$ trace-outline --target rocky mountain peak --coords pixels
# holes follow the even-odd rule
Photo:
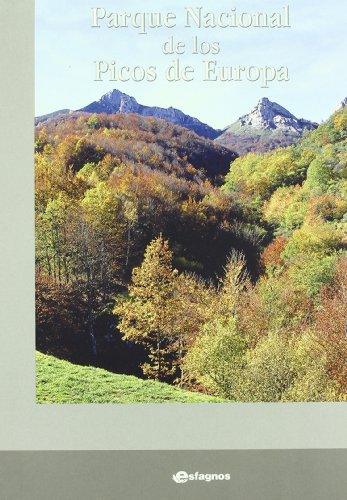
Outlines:
[[[200,121],[196,118],[187,115],[181,111],[172,107],[164,108],[153,106],[148,106],[138,103],[136,99],[116,89],[115,89],[103,95],[99,100],[94,102],[79,110],[91,113],[105,113],[109,114],[128,113],[135,113],[144,116],[151,116],[157,118],[163,119],[169,122],[186,128],[195,132],[203,137],[210,139],[216,138],[221,132]]]
[[[306,129],[312,129],[316,127],[316,125],[306,120],[296,118],[295,116],[286,109],[278,104],[269,100],[269,99],[265,97],[260,99],[256,105],[251,111],[250,113],[240,117],[238,121],[234,125],[238,124],[240,128],[244,127],[258,129],[285,129],[292,132],[301,132]]]
[[[115,89],[103,95],[97,103],[104,108],[104,112],[109,114],[116,113],[129,113],[133,112],[136,113],[139,107],[139,105],[135,98],[124,93],[116,89]],[[89,106],[91,106],[95,103],[93,103]]]
[[[222,135],[216,139],[220,143],[241,155],[251,151],[264,152],[275,148],[279,146],[288,146],[298,141],[306,130],[312,130],[318,127],[318,124],[302,119],[297,118],[285,108],[263,96],[248,114],[242,116],[235,122],[224,130]]]

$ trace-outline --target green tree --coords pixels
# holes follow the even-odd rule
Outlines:
[[[233,399],[235,394],[235,385],[243,365],[244,355],[248,343],[246,337],[239,332],[238,323],[238,307],[240,298],[248,283],[248,275],[246,269],[246,263],[244,255],[234,250],[229,257],[225,270],[225,276],[221,281],[218,289],[211,294],[209,313],[205,318],[205,323],[200,334],[188,353],[184,361],[184,365],[191,378],[194,378],[212,393]]]
[[[331,183],[334,177],[334,166],[331,161],[323,158],[318,158],[312,161],[307,171],[307,179],[304,185],[305,189],[315,193],[316,194],[326,193]]]
[[[89,336],[91,340],[92,354],[97,355],[97,344],[94,329],[95,317],[105,312],[111,313],[114,303],[114,295],[123,283],[123,267],[125,259],[125,239],[126,225],[123,214],[121,202],[115,191],[110,188],[104,183],[99,183],[96,187],[87,191],[79,207],[79,211],[75,213],[71,233],[72,260],[73,266],[73,277],[82,295],[85,299],[87,310]]]
[[[237,385],[243,369],[247,344],[245,338],[238,333],[235,319],[231,318],[228,323],[221,323],[217,320],[209,322],[203,329],[203,334],[198,337],[197,340],[186,356],[184,363],[189,375],[206,388],[209,393],[221,396],[230,399],[235,399]]]
[[[73,203],[66,195],[59,193],[57,197],[49,201],[44,212],[39,213],[36,219],[36,262],[38,272],[49,277],[56,283],[60,285],[69,283],[71,274],[71,247],[69,239],[71,234],[70,231],[70,222],[72,217],[73,209],[77,207]]]
[[[213,315],[215,311],[211,305],[214,301],[216,290],[194,275],[186,273],[182,273],[175,279],[174,294],[170,302],[170,309],[172,336],[175,342],[174,347],[174,361],[180,376],[175,380],[182,387],[187,381],[185,366],[184,359],[197,337],[201,331],[202,327]]]
[[[339,393],[338,386],[328,372],[326,368],[326,356],[323,349],[319,345],[316,335],[310,332],[305,332],[295,341],[294,351],[293,366],[296,372],[296,376],[290,388],[282,396],[282,401],[305,401],[312,402],[335,401],[342,399],[342,394]]]
[[[294,361],[294,352],[291,346],[291,340],[281,334],[270,332],[267,337],[263,338],[254,349],[247,351],[245,366],[243,371],[239,379],[237,394],[238,400],[249,402],[273,402],[280,401],[284,393],[290,388],[294,381],[296,376],[296,372],[293,365]]]

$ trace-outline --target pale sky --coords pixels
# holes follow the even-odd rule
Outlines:
[[[145,2],[137,0],[104,0],[94,4],[92,0],[36,0],[36,116],[64,108],[78,109],[101,97],[105,93],[115,88],[135,97],[140,104],[165,107],[173,106],[216,128],[223,128],[251,109],[262,96],[279,103],[297,116],[319,122],[326,119],[347,95],[347,66],[346,62],[347,40],[347,1],[343,0],[305,2],[301,0],[255,0],[190,2],[186,0],[150,0]],[[280,12],[288,4],[290,8],[291,28],[270,29],[260,28],[219,28],[211,29],[185,28],[185,7],[203,7],[203,12],[229,12],[235,7],[238,12]],[[272,82],[268,88],[261,88],[259,82],[202,82],[201,69],[203,60],[216,60],[219,66],[288,66],[290,78],[289,82]],[[107,29],[101,20],[101,29],[92,28],[92,8],[104,8],[108,13],[173,12],[177,14],[177,28],[150,29],[148,35],[140,35],[135,28]],[[118,66],[156,66],[158,75],[155,82],[95,82],[95,60],[116,61]],[[221,49],[219,55],[192,55],[189,49],[181,56],[162,54],[162,46],[169,36],[190,46],[194,35],[207,42],[219,42]],[[165,68],[178,56],[182,64],[196,67],[195,80],[191,82],[167,82],[164,76]]]

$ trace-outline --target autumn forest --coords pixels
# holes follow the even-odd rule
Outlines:
[[[81,366],[93,366],[118,374],[157,381],[195,393],[237,402],[347,401],[347,107],[336,112],[315,130],[306,132],[296,144],[264,153],[251,152],[239,157],[224,146],[160,119],[132,114],[109,115],[75,112],[52,118],[35,127],[36,239],[36,346],[38,351]]]

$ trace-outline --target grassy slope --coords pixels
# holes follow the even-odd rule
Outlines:
[[[38,352],[36,358],[36,367],[37,381],[36,398],[38,403],[162,403],[171,402],[188,403],[221,402],[220,399],[179,389],[163,383],[139,379],[133,376],[115,374],[99,368],[80,366]]]

